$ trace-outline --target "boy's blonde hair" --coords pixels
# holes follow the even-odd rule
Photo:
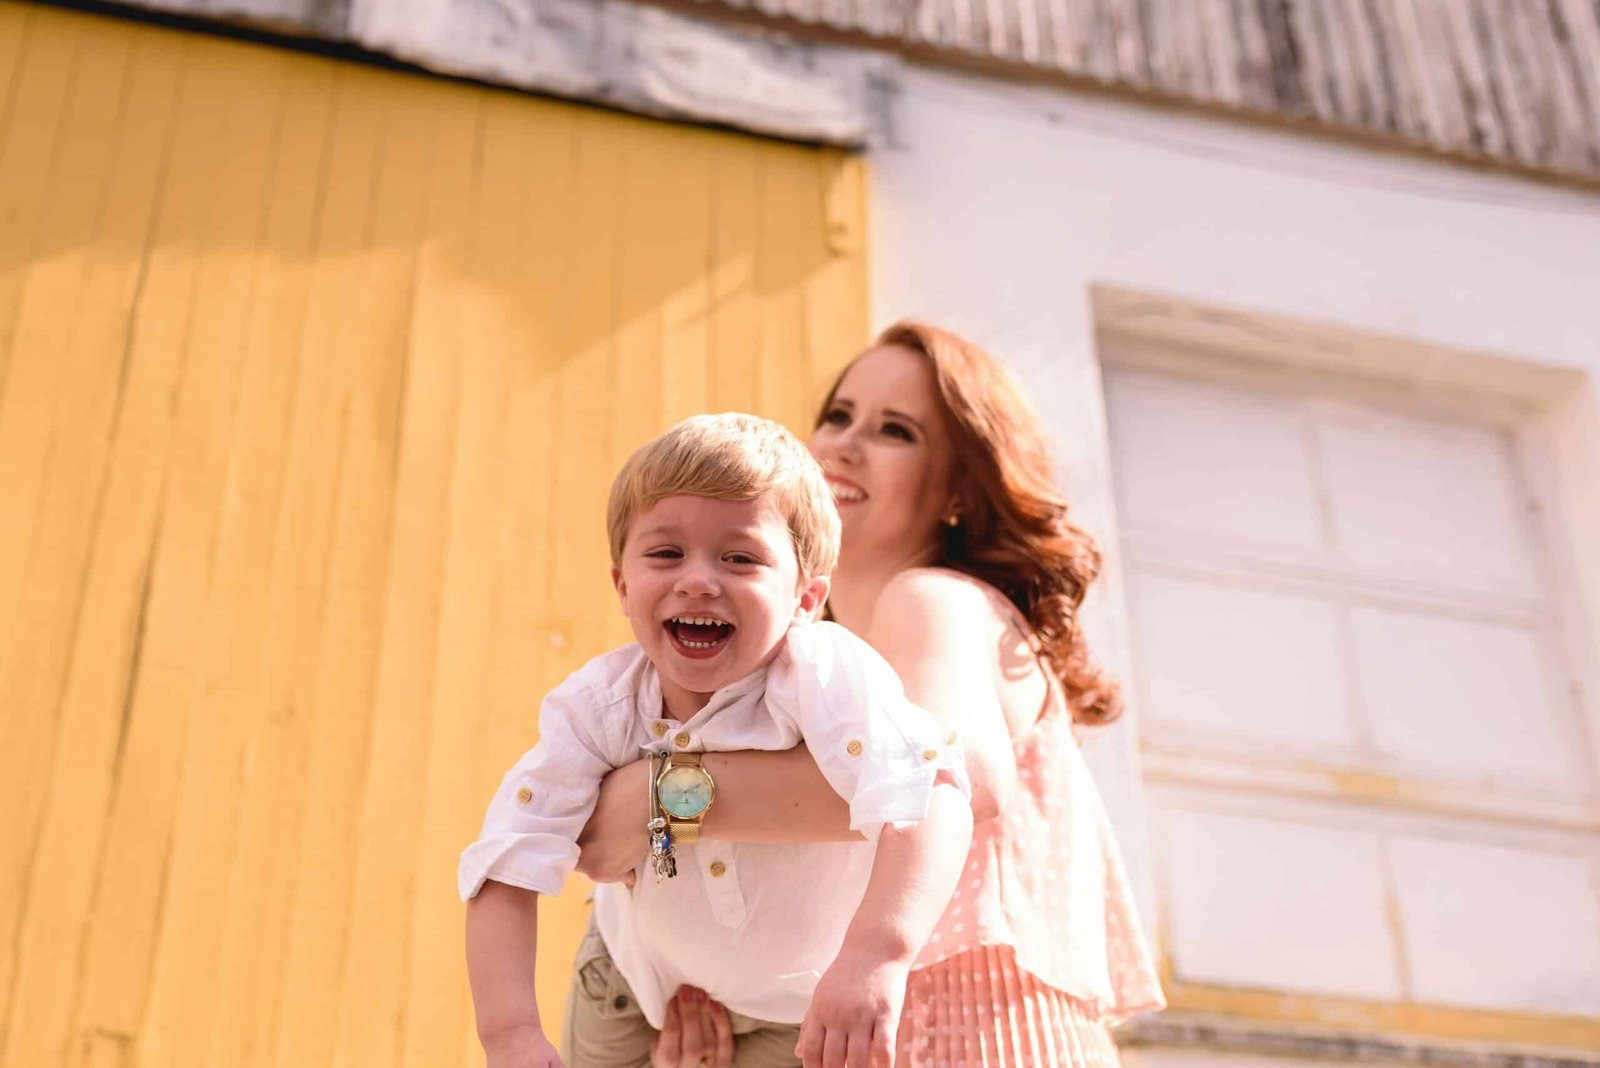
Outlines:
[[[619,567],[631,521],[666,497],[685,494],[729,501],[744,501],[769,496],[789,528],[802,580],[831,574],[838,561],[841,521],[818,462],[792,433],[773,421],[741,413],[691,416],[633,452],[613,481],[606,515],[612,564]]]

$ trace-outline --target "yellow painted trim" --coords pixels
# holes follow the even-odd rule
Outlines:
[[[1359,1035],[1365,1037],[1417,1037],[1523,1047],[1600,1050],[1600,1019],[1580,1016],[1467,1009],[1408,1001],[1393,1002],[1190,983],[1177,979],[1170,958],[1163,954],[1158,966],[1171,1011],[1197,1013]]]

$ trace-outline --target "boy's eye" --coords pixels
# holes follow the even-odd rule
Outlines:
[[[664,547],[650,550],[644,554],[647,558],[666,559],[676,559],[682,556],[681,551],[677,549]]]
[[[748,553],[730,553],[725,558],[727,562],[739,565],[757,565],[761,563],[760,559]]]

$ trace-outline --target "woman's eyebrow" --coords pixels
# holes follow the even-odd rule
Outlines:
[[[905,412],[894,409],[885,408],[884,415],[910,423],[918,429],[922,429],[922,423],[916,418]]]

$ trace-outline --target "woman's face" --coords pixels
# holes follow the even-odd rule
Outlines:
[[[810,437],[808,446],[823,466],[841,515],[843,549],[858,567],[863,557],[888,558],[902,567],[931,561],[940,543],[939,526],[956,504],[953,487],[954,451],[931,363],[924,355],[896,344],[868,350],[847,369],[823,418]]]

